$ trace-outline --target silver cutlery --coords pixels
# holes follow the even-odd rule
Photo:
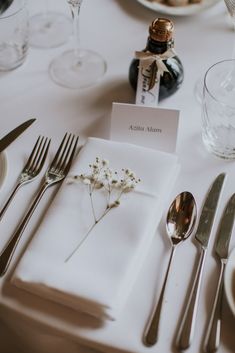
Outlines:
[[[56,153],[54,158],[45,174],[44,179],[35,198],[25,216],[12,236],[0,254],[0,276],[4,275],[9,265],[17,245],[24,230],[43,195],[48,188],[49,187],[57,183],[62,181],[66,176],[71,166],[73,158],[75,154],[77,146],[78,140],[74,135],[66,133]]]
[[[222,307],[223,285],[224,272],[225,268],[228,258],[229,244],[231,236],[234,223],[235,209],[235,194],[233,194],[228,203],[225,209],[222,217],[220,222],[215,249],[216,254],[220,262],[220,273],[216,293],[208,326],[205,340],[204,351],[207,353],[212,353],[216,352],[219,346],[220,340],[221,327]]]
[[[48,152],[50,144],[50,140],[48,140],[48,138],[41,137],[39,136],[27,161],[20,175],[18,182],[12,192],[5,204],[0,212],[0,220],[1,220],[16,193],[22,185],[34,180],[39,174],[41,171],[45,162]]]
[[[182,319],[176,344],[179,350],[186,350],[191,344],[194,335],[198,304],[201,285],[202,280],[202,276],[209,240],[214,219],[218,203],[219,198],[225,177],[225,173],[221,173],[223,174],[218,175],[211,187],[206,197],[202,210],[199,221],[198,227],[196,232],[195,239],[200,245],[200,256],[195,277],[183,317]]]
[[[157,342],[161,311],[165,290],[170,268],[171,264],[177,245],[189,237],[192,232],[195,223],[197,211],[196,207],[196,203],[193,195],[189,192],[183,192],[178,195],[172,203],[168,211],[166,223],[166,229],[171,241],[172,248],[170,257],[165,277],[163,284],[158,302],[156,304],[147,326],[144,335],[144,344],[148,346],[152,346]]]
[[[31,119],[29,120],[28,120],[23,123],[15,128],[1,139],[0,140],[0,154],[6,148],[20,135],[37,119]]]

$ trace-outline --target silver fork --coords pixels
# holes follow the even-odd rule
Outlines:
[[[35,209],[48,187],[63,180],[66,176],[70,168],[74,156],[76,151],[78,140],[74,135],[66,133],[59,147],[53,160],[45,174],[44,179],[40,188],[35,198],[25,216],[12,236],[0,254],[0,276],[4,275],[9,265],[17,245],[23,232],[31,217]]]
[[[33,180],[38,176],[42,169],[46,159],[50,144],[50,140],[47,138],[39,136],[26,163],[22,170],[17,183],[5,204],[0,212],[0,220],[1,220],[7,209],[14,197],[16,193],[22,185],[23,185]]]

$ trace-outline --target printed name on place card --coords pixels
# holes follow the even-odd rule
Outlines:
[[[130,104],[117,103],[113,103],[111,118],[111,122],[110,139],[116,141],[127,142],[167,152],[174,153],[176,149],[177,135],[179,119],[179,110],[167,109]]]

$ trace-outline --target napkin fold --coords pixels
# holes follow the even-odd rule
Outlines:
[[[144,260],[165,207],[165,202],[169,200],[169,196],[179,168],[178,158],[174,155],[129,144],[93,138],[89,138],[76,159],[70,174],[75,175],[85,174],[89,172],[89,167],[98,157],[109,161],[111,168],[119,173],[123,168],[132,170],[141,180],[133,191],[123,194],[119,206],[112,209],[95,225],[89,235],[85,238],[94,222],[90,198],[87,185],[81,182],[77,183],[70,183],[65,180],[37,231],[19,263],[12,278],[12,282],[17,286],[45,298],[97,317],[101,319],[107,318],[115,320],[126,301]],[[95,211],[101,215],[105,206],[106,196],[103,190],[96,190],[93,195]],[[83,240],[82,244],[68,260],[68,258]]]

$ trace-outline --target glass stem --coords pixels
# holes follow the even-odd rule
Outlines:
[[[47,18],[49,10],[49,0],[44,0],[43,15],[46,19]]]
[[[79,51],[80,46],[79,27],[79,16],[81,4],[82,1],[78,2],[77,1],[74,3],[70,4],[71,11],[72,15],[73,25],[73,31],[74,49],[74,54],[76,59],[76,63],[78,63],[80,58]]]
[[[232,55],[232,59],[235,59],[235,18],[234,17],[232,18],[233,22],[233,29],[234,35],[233,38],[234,36],[233,41],[233,46]]]
[[[235,78],[235,63],[234,63],[231,68],[225,76],[223,80],[221,82],[221,88],[225,89],[228,92],[235,91],[235,84],[234,86]],[[232,51],[231,55],[233,60],[235,60],[235,17],[233,16],[231,16],[233,27],[233,42]]]

